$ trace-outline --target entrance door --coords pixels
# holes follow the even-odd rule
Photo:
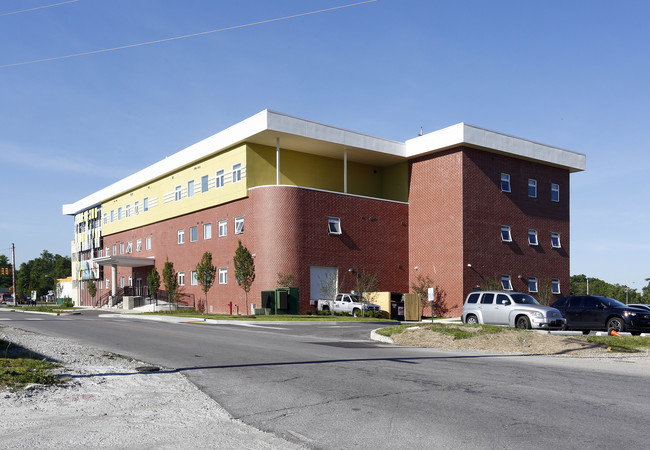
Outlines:
[[[136,281],[136,296],[143,296],[142,281],[142,279],[141,278],[137,278]]]

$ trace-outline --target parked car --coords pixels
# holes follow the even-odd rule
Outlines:
[[[626,306],[644,309],[650,311],[650,304],[630,304]]]
[[[628,331],[635,335],[645,332],[650,332],[650,311],[624,304],[614,299],[600,296],[568,296],[556,300],[552,306],[558,309],[566,319],[568,329],[575,330],[581,330],[586,334],[593,330],[609,331],[614,330],[618,332]]]
[[[522,329],[564,329],[566,321],[557,309],[539,304],[532,296],[523,293],[506,291],[483,291],[481,292],[473,292],[468,295],[464,304],[461,319],[463,323],[472,324],[486,324],[505,325]]]

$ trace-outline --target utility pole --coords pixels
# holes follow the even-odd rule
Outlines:
[[[12,286],[13,292],[12,290],[13,298],[13,302],[15,306],[16,304],[16,294],[15,273],[15,246],[13,242],[12,244]]]

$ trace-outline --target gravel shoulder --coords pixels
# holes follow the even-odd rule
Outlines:
[[[179,373],[163,369],[156,372],[139,372],[136,368],[147,365],[142,362],[128,359],[60,338],[45,337],[37,334],[0,325],[3,338],[59,362],[63,366],[57,371],[70,380],[58,386],[31,386],[20,392],[0,391],[0,408],[4,413],[0,425],[0,448],[151,448],[162,449],[195,448],[288,449],[299,447],[274,435],[260,431],[232,418],[227,412]]]

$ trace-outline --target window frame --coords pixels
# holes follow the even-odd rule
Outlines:
[[[218,284],[221,285],[227,285],[228,272],[228,268],[218,268]]]
[[[228,220],[222,220],[218,222],[218,237],[226,237],[227,235],[227,226]]]
[[[529,293],[538,293],[539,291],[538,281],[537,277],[529,277],[528,280],[528,287]]]
[[[183,271],[177,273],[178,285],[180,286],[184,286],[185,284],[185,272]]]
[[[137,239],[136,242],[136,252],[141,252],[142,250],[142,239]]]
[[[341,218],[339,217],[328,216],[328,222],[327,227],[329,236],[330,235],[342,235]]]
[[[177,230],[177,244],[179,244],[180,245],[185,243],[185,234],[184,229],[181,229]]]
[[[511,227],[507,225],[501,225],[501,231],[500,233],[502,242],[512,242],[512,236]],[[504,232],[507,232],[507,238],[504,234]]]
[[[118,245],[120,245],[120,255],[123,255],[125,252],[125,244],[126,243],[122,242]]]
[[[528,244],[531,246],[539,246],[538,233],[536,229],[529,229],[528,232]]]
[[[513,291],[512,281],[510,275],[501,275],[501,285],[503,290],[506,291]]]
[[[232,165],[232,183],[236,183],[241,181],[242,177],[242,165],[241,163],[237,163]]]
[[[551,187],[551,201],[554,202],[559,202],[560,200],[560,185],[552,182]]]
[[[187,182],[187,196],[188,198],[194,196],[194,185],[195,183],[193,179]]]
[[[197,286],[198,284],[198,279],[197,272],[196,270],[192,270],[190,273],[190,285],[193,286]]]
[[[212,239],[212,224],[210,223],[204,223],[203,226],[203,239],[206,240]],[[208,231],[207,233],[205,232]]]
[[[215,184],[215,188],[218,189],[224,187],[225,181],[225,169],[221,169],[216,171]]]
[[[138,215],[139,213],[139,201],[135,201],[134,204],[134,215]]]
[[[551,232],[551,248],[562,248],[560,236],[560,233],[558,232]],[[555,245],[554,239],[556,238],[557,240],[557,245]]]
[[[245,233],[244,232],[244,216],[234,217],[234,223],[235,229],[234,234],[236,235]]]
[[[201,177],[201,193],[203,193],[208,192],[209,188],[209,176],[207,175],[205,175]]]
[[[198,239],[198,227],[196,226],[194,226],[189,228],[190,240],[190,242],[196,242]]]
[[[536,179],[530,179],[529,177],[528,182],[528,197],[533,198],[537,198],[538,190],[537,192],[538,187],[538,183]]]
[[[122,207],[118,207],[117,210],[117,219],[118,221],[122,219]]]
[[[182,198],[182,185],[178,185],[175,187],[174,194],[174,201],[177,202],[181,200]]]
[[[501,173],[501,174],[500,182],[501,192],[507,193],[511,193],[511,179],[510,174],[506,173]],[[506,184],[506,188],[504,190],[504,183]]]
[[[149,201],[148,197],[145,197],[143,200],[143,212],[147,212],[149,209]]]
[[[125,208],[124,215],[125,218],[129,218],[130,216],[130,204],[127,204]]]
[[[557,295],[561,293],[560,284],[560,280],[556,278],[551,280],[551,291],[552,293]]]
[[[145,238],[145,250],[151,250],[152,239],[151,236],[149,236]]]

